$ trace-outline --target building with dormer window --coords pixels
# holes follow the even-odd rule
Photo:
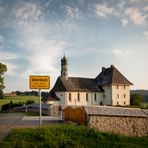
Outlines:
[[[85,105],[83,106],[92,105],[103,105],[118,106],[118,105],[122,106],[126,106],[130,105],[130,85],[134,85],[112,65],[108,68],[102,67],[102,70],[99,75],[95,78],[70,77],[68,75],[68,59],[64,56],[61,60],[61,76],[58,77],[54,86],[49,93],[47,97],[48,103],[53,104],[57,106],[64,105],[71,105],[80,106]]]

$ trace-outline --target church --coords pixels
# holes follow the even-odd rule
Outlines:
[[[61,60],[61,76],[58,77],[53,88],[51,90],[46,98],[49,104],[52,104],[56,106],[64,105],[69,106],[82,106],[99,105],[120,106],[126,106],[130,105],[130,86],[133,85],[127,78],[118,71],[114,65],[112,65],[108,68],[102,67],[102,71],[94,78],[73,77],[69,77],[68,72],[68,59],[64,56]]]

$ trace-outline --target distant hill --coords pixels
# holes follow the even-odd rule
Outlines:
[[[148,104],[148,90],[131,90],[130,93],[133,94],[141,94],[143,97],[143,101],[141,102],[147,102]]]

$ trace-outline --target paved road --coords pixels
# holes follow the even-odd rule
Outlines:
[[[12,129],[17,128],[23,128],[27,127],[32,128],[39,127],[39,117],[27,117],[23,115],[25,114],[21,113],[0,113],[0,142]],[[47,117],[42,117],[43,125],[49,124],[53,124],[62,123],[62,119],[60,118],[55,117],[51,117],[45,116]]]

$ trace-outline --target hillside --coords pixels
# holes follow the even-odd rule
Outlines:
[[[148,90],[131,90],[130,93],[133,94],[141,94],[143,97],[143,102],[148,102]]]

